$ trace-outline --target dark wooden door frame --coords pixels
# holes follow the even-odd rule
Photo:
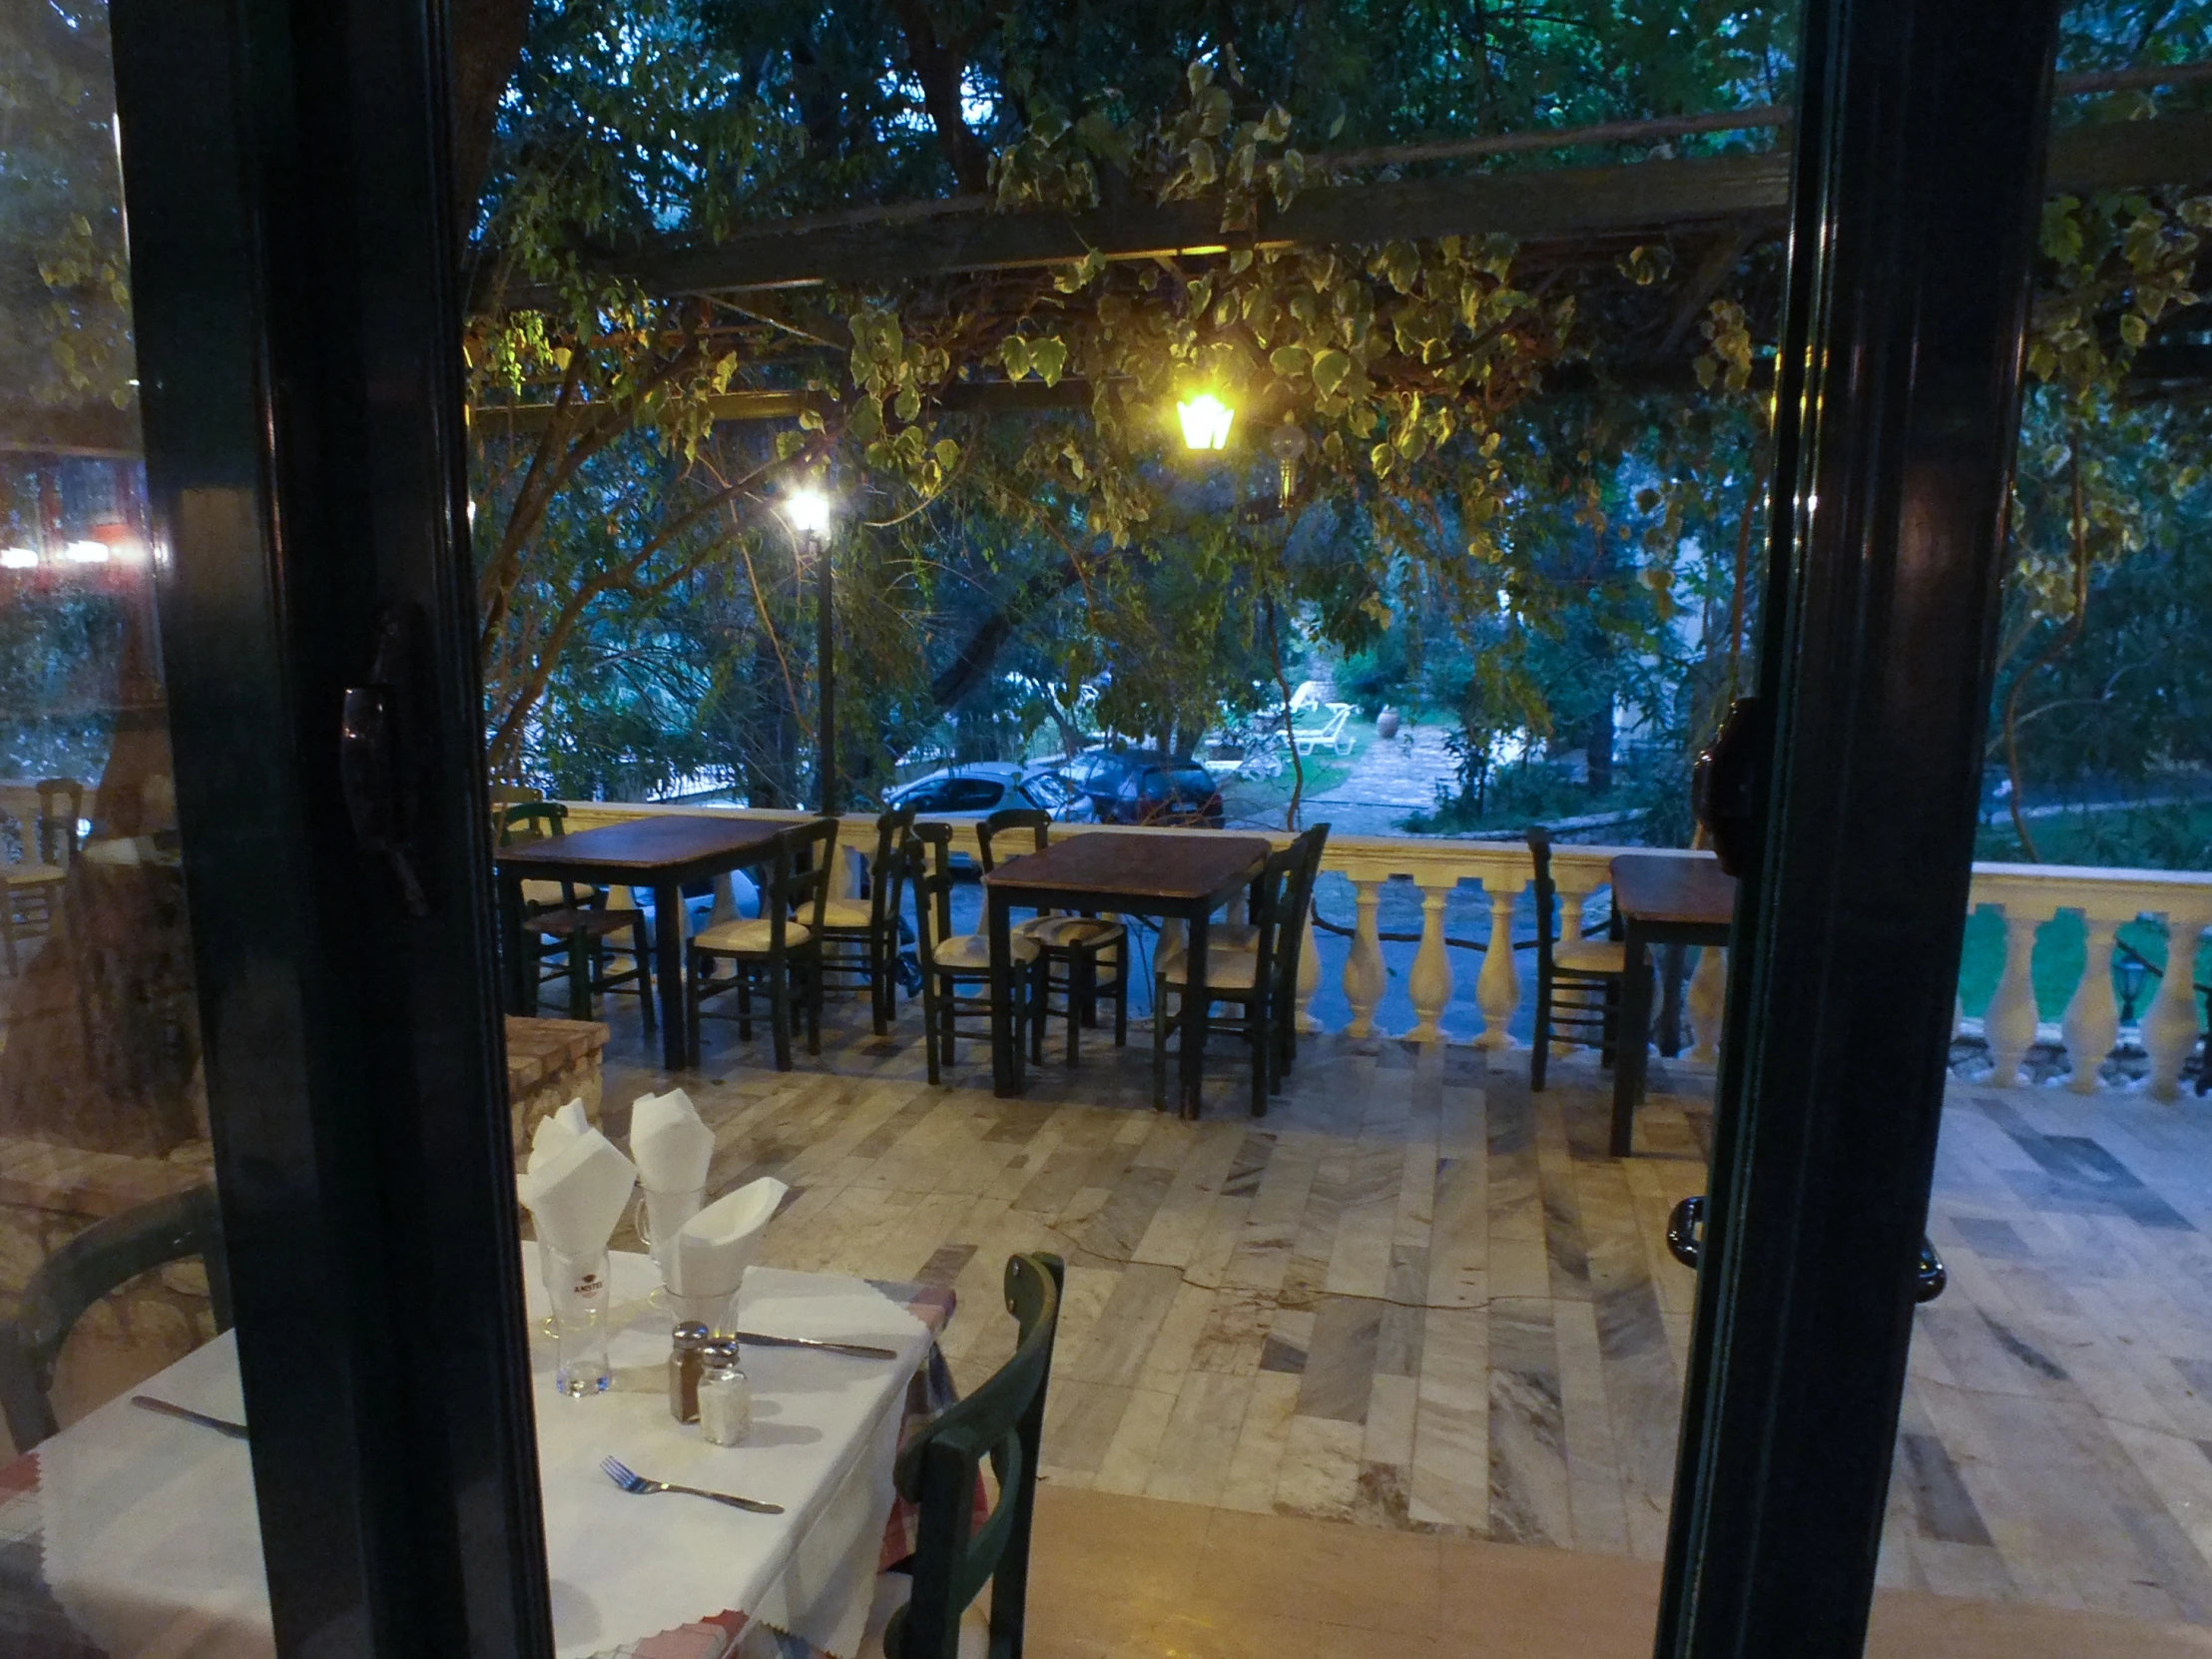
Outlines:
[[[491,923],[488,818],[466,526],[458,309],[445,150],[445,54],[438,0],[114,0],[111,15],[162,639],[211,1116],[277,1651],[326,1658],[552,1652]],[[347,689],[381,679],[396,720],[414,897],[357,833],[341,787],[339,734]],[[383,616],[412,618],[393,651],[377,652]]]
[[[1760,683],[1768,739],[1751,794],[1754,860],[1740,896],[1704,1253],[1657,1652],[1664,1659],[1857,1659],[1864,1645],[1911,1334],[1914,1281],[1934,1164],[1971,857],[2031,263],[2036,244],[2058,6],[2042,0],[1807,0],[1789,282],[1778,372],[1777,465]]]

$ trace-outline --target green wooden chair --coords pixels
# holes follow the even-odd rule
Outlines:
[[[15,1317],[0,1328],[0,1407],[18,1455],[59,1431],[49,1394],[61,1350],[78,1321],[94,1305],[138,1276],[173,1262],[199,1257],[205,1263],[217,1329],[228,1330],[232,1323],[232,1305],[215,1189],[205,1184],[99,1221],[63,1245],[35,1271],[18,1299]]]
[[[912,824],[901,844],[902,878],[913,894],[918,962],[922,981],[924,1049],[927,1080],[934,1085],[943,1082],[943,1070],[954,1063],[956,1040],[963,1037],[988,1043],[991,1004],[987,932],[955,933],[951,917],[950,826],[941,822]],[[1014,1041],[1024,1041],[1024,1021],[1040,1020],[1045,986],[1041,945],[1017,928],[1010,933]],[[982,1016],[983,1023],[961,1027],[961,1017]]]
[[[1042,1253],[1010,1257],[1004,1279],[1006,1306],[1018,1322],[1019,1340],[1013,1357],[969,1396],[941,1413],[900,1452],[895,1473],[896,1490],[918,1509],[917,1546],[910,1559],[910,1593],[893,1583],[878,1595],[861,1659],[1021,1659],[1032,1522],[1047,1386],[1064,1276],[1062,1259]],[[987,1456],[998,1484],[997,1501],[985,1518],[976,1522],[980,1468]],[[988,1582],[991,1589],[986,1642],[971,1620],[963,1633],[963,1616]],[[883,1578],[892,1581],[903,1575],[895,1568]]]
[[[1114,1036],[1116,1047],[1126,1044],[1128,996],[1128,943],[1125,925],[1118,920],[1091,915],[1041,912],[1014,925],[1040,947],[1046,979],[1045,1002],[1031,1029],[1032,1058],[1041,1063],[1045,1024],[1055,1013],[1051,1006],[1052,992],[1060,993],[1067,1024],[1066,1062],[1071,1068],[1079,1063],[1079,1029],[1098,1025],[1097,1000],[1109,997],[1116,1009]],[[976,827],[979,861],[985,874],[993,870],[1009,839],[1022,851],[1042,851],[1048,846],[1051,815],[1040,809],[1004,809],[991,814]]]
[[[902,911],[900,843],[914,821],[916,808],[909,805],[888,810],[877,817],[875,849],[867,871],[867,894],[864,898],[828,899],[825,911],[824,972],[847,974],[867,981],[874,1033],[884,1036],[896,1014],[897,971]]]
[[[791,1071],[795,999],[807,1022],[809,1054],[819,1056],[824,995],[824,921],[830,875],[839,824],[835,818],[822,818],[780,832],[774,843],[770,877],[761,890],[759,917],[718,920],[692,937],[688,952],[689,1056],[694,1068],[700,1064],[703,1020],[732,1017],[704,1013],[706,1001],[734,990],[738,997],[737,1019],[741,1040],[752,1039],[752,994],[759,988],[769,1000],[776,1070]],[[729,962],[732,973],[718,979],[713,971],[717,962]]]

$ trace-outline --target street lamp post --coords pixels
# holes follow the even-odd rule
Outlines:
[[[820,813],[831,817],[837,810],[835,730],[835,684],[832,563],[830,553],[831,503],[821,490],[810,487],[798,490],[786,499],[784,513],[805,551],[815,558],[818,607],[817,671],[818,677],[818,770]]]

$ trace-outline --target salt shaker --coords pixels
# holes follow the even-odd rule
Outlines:
[[[703,1370],[701,1355],[712,1339],[708,1325],[698,1322],[679,1322],[674,1327],[668,1373],[669,1402],[672,1415],[679,1423],[692,1423],[700,1420],[699,1388]]]
[[[739,1364],[739,1351],[733,1343],[708,1343],[699,1350],[701,1373],[698,1387],[698,1411],[703,1437],[711,1444],[728,1446],[740,1443],[750,1430],[752,1410],[750,1385]]]

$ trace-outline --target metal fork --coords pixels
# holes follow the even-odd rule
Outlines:
[[[617,1485],[634,1494],[677,1493],[696,1496],[724,1503],[749,1512],[764,1514],[780,1514],[785,1512],[782,1506],[725,1493],[651,1479],[638,1474],[612,1455],[602,1459],[601,1468]]]

